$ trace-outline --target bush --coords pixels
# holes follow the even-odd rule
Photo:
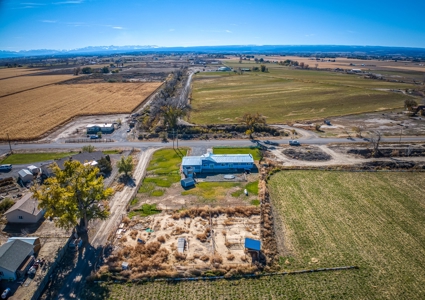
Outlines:
[[[164,236],[160,236],[157,238],[158,242],[163,243],[167,242],[166,241],[165,237]]]
[[[12,200],[9,198],[5,198],[4,200],[0,202],[0,213],[2,214],[12,207],[14,204],[13,200]]]

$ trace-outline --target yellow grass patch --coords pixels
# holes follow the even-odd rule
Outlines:
[[[12,139],[33,139],[38,137],[47,131],[67,121],[73,117],[80,115],[121,113],[129,113],[148,97],[151,93],[161,85],[160,81],[149,83],[104,83],[88,84],[54,85],[43,87],[28,91],[0,98],[0,105],[2,108],[2,118],[0,118],[0,127],[3,133],[0,138],[5,139],[6,133],[9,133]]]
[[[43,76],[24,76],[0,80],[0,96],[3,96],[14,93],[42,86],[56,83],[71,79],[76,76],[70,75],[45,75]]]

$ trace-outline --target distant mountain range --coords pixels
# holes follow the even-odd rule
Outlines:
[[[399,47],[371,46],[352,46],[330,45],[241,45],[215,46],[202,46],[180,47],[161,47],[148,45],[146,46],[91,46],[82,48],[67,50],[60,50],[42,49],[32,50],[10,51],[0,50],[0,58],[12,58],[36,56],[52,56],[75,55],[98,55],[150,52],[185,52],[208,53],[226,53],[230,54],[241,53],[247,54],[252,53],[277,54],[305,54],[309,53],[314,54],[342,54],[344,53],[352,55],[395,56],[405,56],[410,57],[425,58],[425,48]]]

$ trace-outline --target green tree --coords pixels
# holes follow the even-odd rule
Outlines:
[[[98,219],[105,220],[109,215],[108,198],[113,194],[113,190],[110,188],[105,189],[102,175],[98,177],[99,169],[90,165],[85,165],[75,160],[65,161],[63,171],[55,162],[51,167],[55,175],[45,180],[43,185],[39,186],[35,186],[31,189],[34,198],[38,199],[40,208],[45,210],[45,216],[54,218],[55,225],[66,230],[76,227],[79,233],[87,233],[87,227],[90,220]]]
[[[98,165],[97,165],[100,171],[101,172],[105,174],[110,174],[112,171],[112,165],[110,161],[110,158],[108,161],[109,156],[105,157],[103,157],[98,161]]]
[[[82,152],[86,152],[90,153],[94,152],[95,148],[95,147],[91,145],[87,145],[82,147]]]
[[[180,118],[186,115],[186,110],[172,105],[165,105],[161,107],[161,113],[164,119],[164,123],[169,125],[168,126],[171,128],[175,128],[177,127],[179,118]]]
[[[122,156],[121,157],[120,161],[117,162],[117,165],[119,173],[124,173],[127,178],[129,175],[133,170],[134,166],[132,157],[130,156],[126,157]]]
[[[109,68],[106,66],[102,68],[102,73],[109,73]]]
[[[411,99],[406,99],[404,103],[405,109],[408,110],[412,110],[413,107],[417,106],[417,102],[415,100]]]
[[[102,133],[100,130],[97,134],[98,138],[102,138]]]
[[[82,68],[81,72],[84,74],[91,74],[92,73],[92,69],[89,67],[86,67]]]
[[[259,124],[266,124],[266,121],[264,117],[258,113],[255,114],[247,113],[241,118],[241,123],[245,124],[248,128],[246,134],[249,135],[250,139],[254,138],[252,136],[252,135],[255,131],[255,126]]]
[[[266,72],[266,66],[265,65],[261,65],[260,68],[261,72]]]

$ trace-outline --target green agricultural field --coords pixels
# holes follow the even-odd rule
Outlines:
[[[323,273],[315,273],[299,275],[265,277],[254,279],[246,279],[188,282],[167,283],[163,282],[150,282],[142,284],[123,284],[108,282],[96,284],[88,284],[82,293],[82,299],[89,300],[111,299],[122,300],[190,300],[216,300],[220,299],[235,300],[244,299],[248,300],[269,299],[362,299],[370,297],[367,293],[359,292],[357,297],[353,297],[351,282],[361,280],[362,273],[354,269],[351,271],[343,271]],[[375,298],[389,298],[384,295]]]
[[[300,287],[300,293],[311,293],[307,298],[326,299],[322,295],[324,289],[330,288],[335,295],[344,295],[337,298],[354,299],[425,299],[425,197],[425,173],[403,173],[399,172],[365,173],[308,171],[283,171],[272,176],[269,184],[272,203],[282,219],[275,224],[278,234],[283,235],[283,267],[293,269],[318,268],[357,265],[361,269],[343,274],[338,285],[330,286],[325,282],[309,292],[307,286],[312,277],[304,276],[306,287]],[[329,284],[334,280],[333,275],[329,274]]]
[[[26,164],[40,162],[50,160],[54,160],[62,158],[77,154],[77,152],[68,152],[50,153],[46,152],[48,153],[17,153],[10,155],[0,162],[0,164]]]
[[[261,152],[258,148],[254,147],[248,148],[247,147],[243,148],[223,147],[214,147],[213,149],[213,153],[216,154],[250,154],[252,155],[254,160],[260,160],[261,158]]]
[[[190,122],[198,124],[225,123],[239,123],[238,118],[248,112],[254,113],[258,112],[264,115],[269,123],[282,123],[290,121],[321,118],[374,111],[401,108],[405,99],[409,96],[381,90],[382,89],[410,88],[414,86],[406,84],[364,79],[357,75],[343,74],[325,71],[307,70],[297,70],[268,63],[269,73],[249,72],[241,75],[225,72],[221,74],[200,73],[196,75],[193,84],[192,99],[191,103],[193,110],[190,115]],[[233,67],[252,67],[254,63],[227,63]]]

